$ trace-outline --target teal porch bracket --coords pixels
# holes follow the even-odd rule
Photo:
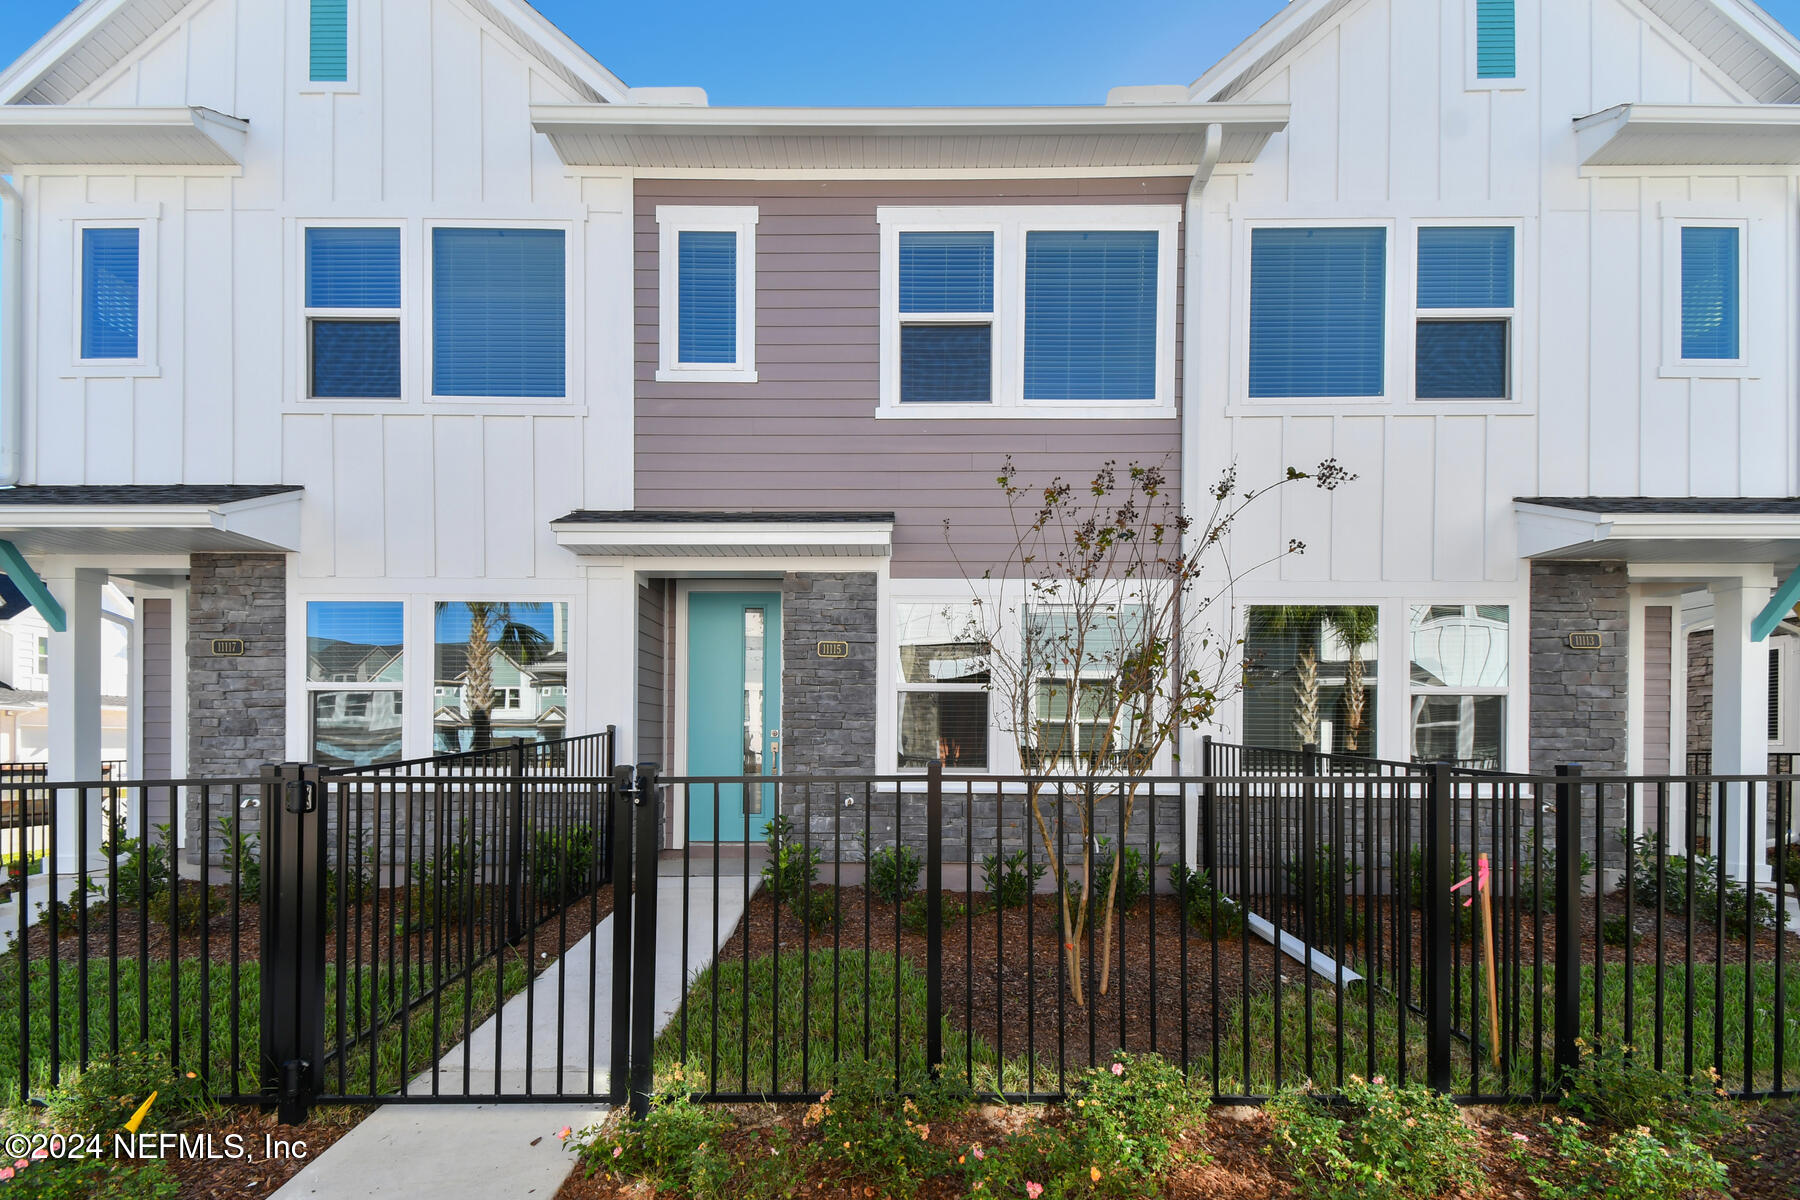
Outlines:
[[[1800,566],[1792,571],[1775,591],[1767,605],[1756,615],[1751,624],[1752,642],[1764,641],[1779,625],[1785,616],[1794,609],[1795,604],[1800,601]]]
[[[66,614],[43,580],[29,564],[23,555],[10,541],[0,540],[0,570],[6,574],[43,617],[51,630],[58,633],[66,632]]]

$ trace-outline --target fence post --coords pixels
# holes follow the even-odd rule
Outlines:
[[[264,766],[260,797],[264,868],[261,879],[260,928],[262,979],[260,994],[261,1085],[265,1101],[274,1103],[280,1123],[292,1125],[306,1122],[313,1098],[321,1089],[325,1023],[324,818],[319,806],[323,785],[320,769],[304,763],[283,763]]]
[[[1579,927],[1580,885],[1580,766],[1557,765],[1556,830],[1555,928],[1556,938],[1554,997],[1555,1021],[1555,1070],[1559,1088],[1578,1067],[1581,1002],[1581,937]]]
[[[942,895],[943,873],[942,824],[942,761],[934,758],[928,765],[926,807],[926,865],[925,869],[927,946],[926,1058],[931,1078],[937,1079],[942,1061]]]
[[[1213,843],[1215,792],[1213,781],[1214,770],[1213,739],[1209,733],[1201,738],[1201,772],[1203,779],[1200,800],[1200,828],[1197,834],[1200,844],[1200,861],[1214,887],[1218,886],[1215,848]],[[1189,863],[1183,862],[1182,866],[1185,870]]]
[[[525,935],[525,885],[524,858],[526,852],[524,786],[524,743],[515,742],[510,755],[510,771],[512,778],[508,787],[509,830],[506,875],[506,940],[508,944],[517,944]]]
[[[1451,934],[1454,911],[1450,806],[1452,802],[1449,769],[1441,762],[1430,769],[1425,826],[1427,865],[1423,906],[1427,914],[1425,957],[1427,1016],[1427,1081],[1432,1088],[1445,1094],[1451,1090],[1452,962]]]
[[[1302,749],[1302,773],[1308,781],[1302,786],[1301,803],[1301,876],[1303,931],[1307,954],[1311,954],[1316,942],[1317,926],[1316,912],[1318,893],[1316,874],[1319,847],[1316,816],[1317,798],[1316,786],[1312,781],[1318,770],[1319,755],[1317,743],[1305,743]]]
[[[646,1117],[654,1084],[652,1055],[655,1031],[655,975],[657,936],[659,823],[657,806],[660,798],[657,783],[658,765],[646,762],[637,768],[637,787],[633,797],[635,834],[634,889],[637,893],[633,916],[633,959],[631,971],[630,1089],[629,1110],[634,1119]]]
[[[635,767],[623,763],[614,769],[610,821],[613,832],[611,867],[614,898],[610,1054],[608,1100],[613,1106],[625,1103],[629,1070],[633,898],[632,823],[636,784]]]
[[[609,803],[601,816],[600,845],[600,884],[610,884],[616,877],[612,872],[614,853],[615,804]],[[611,779],[616,777],[616,750],[617,732],[616,725],[609,724],[605,730],[603,760],[600,773],[606,778]]]

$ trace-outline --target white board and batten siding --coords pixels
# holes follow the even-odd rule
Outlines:
[[[1234,100],[1289,102],[1292,122],[1249,168],[1223,167],[1207,189],[1197,243],[1202,270],[1189,295],[1194,330],[1186,443],[1191,501],[1232,460],[1250,482],[1331,456],[1360,477],[1328,496],[1296,489],[1248,516],[1233,539],[1237,562],[1255,562],[1297,539],[1309,547],[1243,582],[1239,604],[1298,600],[1382,603],[1380,753],[1407,756],[1406,606],[1414,602],[1512,604],[1511,758],[1524,761],[1528,568],[1517,556],[1512,499],[1530,495],[1793,495],[1797,475],[1792,383],[1795,168],[1580,168],[1572,120],[1623,102],[1724,104],[1752,98],[1636,0],[1519,0],[1516,81],[1477,80],[1469,63],[1473,0],[1363,0],[1347,4],[1241,88]],[[1387,389],[1377,399],[1323,402],[1248,398],[1249,231],[1257,222],[1385,224],[1388,228]],[[1517,222],[1513,397],[1505,403],[1417,401],[1411,396],[1417,222]],[[1707,378],[1664,374],[1665,216],[1701,216],[1748,221],[1745,378]]]
[[[572,725],[582,726],[590,693],[579,648],[593,614],[581,562],[555,544],[547,523],[573,509],[627,507],[631,500],[630,180],[593,171],[573,179],[529,121],[529,104],[601,100],[493,20],[493,6],[454,0],[353,0],[349,82],[309,83],[307,4],[266,0],[199,0],[67,102],[98,105],[202,105],[250,122],[243,167],[24,171],[27,214],[30,374],[25,482],[44,484],[291,483],[303,485],[301,551],[290,559],[290,643],[304,647],[303,605],[309,597],[410,598],[409,631],[429,646],[431,600],[470,597],[568,600],[572,619]],[[428,253],[430,223],[519,223],[564,229],[568,251],[566,396],[552,399],[435,400],[430,395]],[[395,402],[306,399],[301,231],[312,220],[398,224],[402,231],[402,399]],[[83,219],[145,217],[144,274],[156,287],[147,369],[120,375],[74,368],[76,228]],[[408,751],[421,752],[429,737],[429,654],[416,652],[408,698]],[[289,706],[292,750],[305,750],[299,683]]]

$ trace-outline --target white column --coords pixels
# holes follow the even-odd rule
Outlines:
[[[1764,775],[1767,771],[1767,644],[1751,641],[1750,622],[1770,600],[1772,589],[1734,579],[1710,583],[1714,611],[1712,765],[1717,775]],[[1768,802],[1767,788],[1728,784],[1723,813],[1716,804],[1712,820],[1714,844],[1732,878],[1746,880],[1754,872],[1767,877],[1761,863]],[[1746,856],[1746,817],[1755,833]],[[1721,816],[1727,818],[1722,836],[1718,827]]]
[[[101,569],[83,568],[46,575],[45,581],[56,600],[62,605],[66,619],[64,632],[49,633],[49,767],[51,780],[95,781],[99,779],[101,755],[101,593],[108,573]],[[81,852],[76,839],[81,792],[65,789],[57,793],[58,874],[78,870]],[[106,835],[101,806],[104,792],[92,788],[87,794],[87,851],[91,863]]]

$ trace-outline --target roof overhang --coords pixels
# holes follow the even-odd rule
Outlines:
[[[140,503],[101,498],[92,503],[16,502],[6,490],[0,490],[0,539],[12,542],[24,555],[148,555],[243,551],[287,552],[299,550],[301,489],[240,499],[224,498],[165,503]]]
[[[1186,104],[969,108],[792,108],[629,105],[533,105],[532,126],[547,137],[564,163],[573,167],[626,167],[641,170],[704,168],[710,172],[812,169],[848,172],[933,169],[1106,169],[1191,174],[1205,159],[1209,128],[1219,126],[1219,163],[1251,163],[1272,135],[1286,128],[1290,108],[1285,104],[1210,105]]]
[[[1581,163],[1585,166],[1603,166],[1788,165],[1800,163],[1800,106],[1784,104],[1674,105],[1623,104],[1574,120]]]
[[[583,558],[885,558],[891,554],[894,521],[891,513],[833,514],[616,512],[612,513],[575,512],[550,524],[558,544]]]
[[[1534,560],[1561,559],[1619,561],[1640,564],[1767,564],[1781,572],[1800,562],[1800,511],[1747,511],[1720,506],[1709,511],[1670,509],[1659,511],[1596,511],[1586,508],[1520,499],[1515,501],[1519,557]]]
[[[107,108],[36,105],[0,105],[0,167],[74,165],[187,166],[227,167],[241,165],[249,122],[199,107]]]

